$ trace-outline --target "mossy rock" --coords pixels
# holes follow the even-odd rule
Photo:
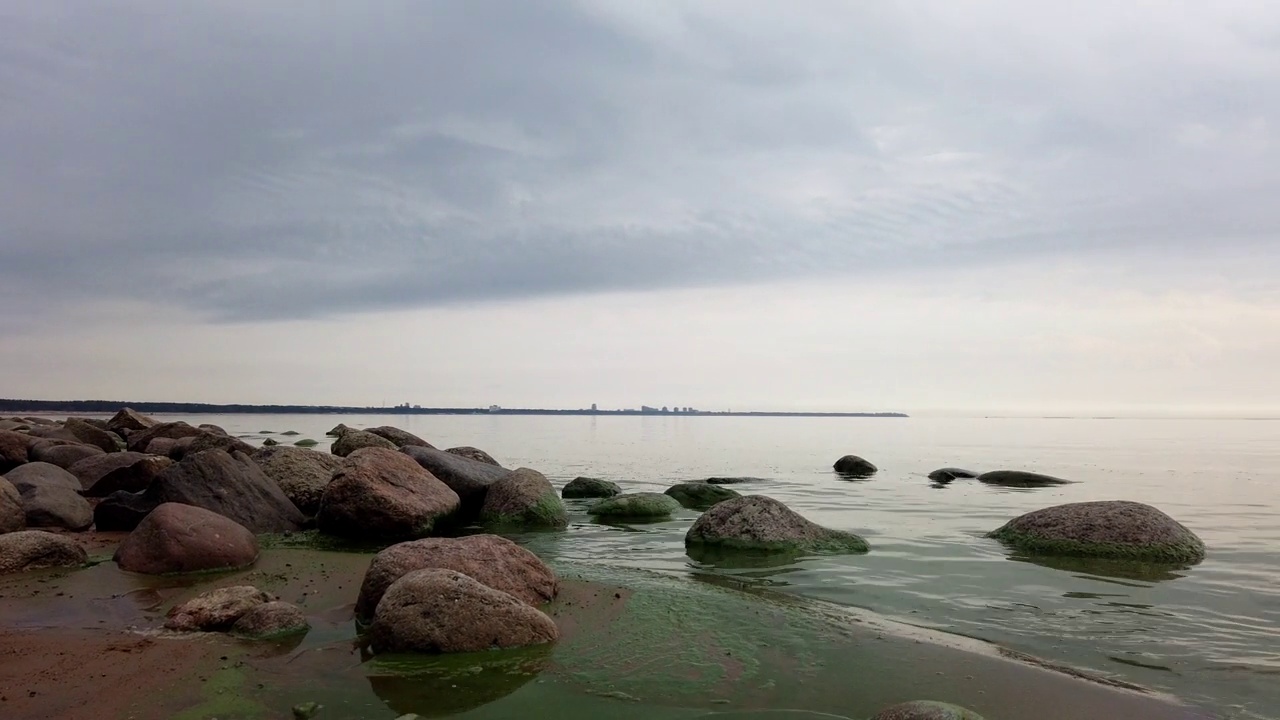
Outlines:
[[[1028,554],[1116,559],[1151,563],[1192,564],[1204,560],[1205,545],[1194,533],[1161,511],[1149,505],[1127,501],[1095,501],[1060,505],[1028,513],[1013,520],[987,535]]]
[[[869,547],[865,540],[854,533],[823,527],[804,518],[776,499],[758,495],[750,495],[720,502],[708,510],[695,522],[686,535],[686,548],[692,552],[712,548],[722,551],[771,552],[798,554],[856,554],[868,552]]]
[[[673,498],[682,506],[692,509],[705,510],[721,502],[735,498],[742,497],[740,493],[727,487],[705,483],[680,483],[667,489],[664,493]]]
[[[315,447],[320,443],[314,439],[306,438],[305,439],[299,440],[294,443],[295,446],[300,447]]]
[[[670,496],[660,493],[646,492],[624,494],[602,500],[591,506],[588,511],[592,515],[604,519],[661,519],[669,517],[680,509],[680,504]]]
[[[622,490],[616,483],[602,479],[586,477],[578,477],[566,484],[561,491],[562,497],[568,499],[593,498],[608,498],[622,494]]]
[[[298,431],[288,430],[290,431],[285,431],[281,433],[281,435],[288,436],[296,436],[300,434]]]

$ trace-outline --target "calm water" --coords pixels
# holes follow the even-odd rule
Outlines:
[[[794,593],[873,610],[904,621],[953,631],[1154,686],[1242,717],[1280,717],[1280,422],[1265,420],[911,419],[438,416],[191,416],[189,422],[216,422],[234,434],[295,430],[318,441],[339,421],[356,428],[392,423],[443,447],[468,444],[483,448],[508,467],[526,466],[541,470],[557,484],[582,474],[613,479],[628,489],[660,490],[674,482],[718,475],[747,475],[764,479],[738,490],[776,496],[814,521],[867,536],[873,551],[865,556],[808,559],[780,567],[736,569],[702,567],[684,555],[682,537],[697,514],[687,511],[671,522],[622,528],[577,521],[568,533],[527,539],[540,550],[583,561],[634,565],[677,573],[726,572]],[[1050,567],[1019,560],[982,535],[1018,514],[1055,503],[1123,498],[1152,503],[1196,531],[1210,548],[1206,562],[1185,571],[1135,572],[1085,565]],[[966,480],[935,488],[924,476],[942,466],[1027,469],[1082,481],[1066,487],[1032,490],[997,489]],[[865,456],[882,469],[872,480],[844,481],[830,471],[830,463],[847,452]]]

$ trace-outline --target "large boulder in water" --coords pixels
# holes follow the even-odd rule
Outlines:
[[[76,567],[87,563],[87,553],[81,545],[69,537],[39,530],[23,530],[0,535],[0,575],[31,570],[55,567]]]
[[[593,498],[607,498],[616,496],[622,493],[620,486],[613,482],[597,478],[583,477],[577,477],[562,488],[561,494],[564,499]]]
[[[929,473],[928,478],[933,481],[939,483],[948,483],[957,479],[971,479],[979,477],[980,473],[959,468],[948,467],[935,470]]]
[[[149,449],[151,442],[157,439],[164,439],[177,440],[182,438],[199,436],[206,432],[185,422],[177,421],[176,422],[158,423],[148,428],[129,434],[127,450],[138,452],[150,452],[154,454],[162,454]]]
[[[258,607],[276,600],[275,596],[251,586],[241,585],[212,589],[171,608],[166,617],[165,628],[178,631],[222,631],[231,629],[245,614]]]
[[[254,564],[259,554],[257,539],[251,531],[227,517],[199,507],[178,503],[163,503],[148,514],[120,545],[113,557],[122,569],[138,573],[156,575],[242,568]]]
[[[1072,481],[1037,473],[1021,471],[1000,470],[983,473],[976,478],[982,483],[1004,487],[1027,488],[1032,488],[1071,484]]]
[[[870,462],[859,456],[853,455],[846,455],[837,460],[834,464],[833,467],[836,472],[842,475],[853,478],[865,478],[873,475],[879,470],[876,466]]]
[[[807,520],[778,500],[760,495],[750,495],[718,503],[701,515],[685,535],[686,548],[741,551],[786,552],[825,554],[867,553],[867,541],[852,533],[826,528]]]
[[[542,605],[554,599],[558,590],[558,582],[552,570],[533,553],[505,538],[490,533],[453,538],[429,538],[396,544],[381,551],[372,560],[364,577],[355,609],[358,618],[369,619],[389,586],[409,572],[430,568],[448,569],[462,573],[488,586],[509,594],[531,605]]]
[[[705,510],[721,502],[740,497],[740,493],[730,488],[715,484],[686,482],[674,485],[663,492],[671,497],[684,507],[699,510]]]
[[[262,448],[253,454],[252,458],[261,468],[266,476],[275,482],[289,499],[306,515],[313,516],[318,512],[322,495],[335,474],[342,466],[343,460],[331,454],[298,447],[275,446]]]
[[[233,455],[214,449],[188,455],[162,472],[146,491],[146,497],[156,503],[183,503],[207,509],[234,520],[255,533],[273,533],[299,530],[305,522],[305,518],[276,484],[264,475],[260,467],[246,455],[238,452]]]
[[[25,434],[8,430],[0,430],[0,474],[6,473],[16,467],[29,461],[29,451],[34,439]]]
[[[146,490],[160,473],[173,464],[170,458],[134,452],[119,452],[88,457],[71,466],[68,471],[79,480],[85,497],[104,497],[118,491],[139,492]]]
[[[331,447],[332,454],[342,457],[347,456],[358,450],[366,448],[379,448],[396,450],[398,446],[385,438],[366,431],[354,430],[349,430],[338,437]]]
[[[433,448],[433,445],[412,433],[406,431],[392,426],[378,426],[380,427],[369,428],[364,431],[383,438],[389,441],[397,448],[405,446],[417,446]]]
[[[1094,501],[1059,505],[1031,512],[1014,519],[988,535],[1028,554],[1105,558],[1155,563],[1190,564],[1204,560],[1205,547],[1201,539],[1190,530],[1155,507],[1131,501]]]
[[[457,512],[460,504],[458,495],[406,455],[387,448],[362,448],[348,456],[323,493],[317,515],[317,525],[322,532],[346,537],[394,540],[414,539],[430,534],[439,522]]]
[[[657,520],[666,519],[679,510],[681,506],[675,499],[662,493],[646,492],[638,492],[619,495],[604,499],[592,505],[588,510],[589,514],[605,519],[618,520]]]
[[[117,414],[107,421],[107,429],[123,436],[151,428],[160,423],[151,418],[127,407],[121,409]]]
[[[25,527],[25,515],[20,494],[16,488],[4,478],[0,477],[0,534],[15,532]]]
[[[239,636],[259,640],[267,640],[308,632],[309,623],[300,608],[287,602],[273,601],[255,606],[243,614],[230,629],[232,633]]]
[[[77,462],[89,457],[108,455],[103,450],[93,445],[65,443],[57,441],[41,441],[34,444],[29,450],[32,461],[49,463],[65,469],[69,468]]]
[[[970,710],[951,704],[932,701],[912,701],[892,706],[877,713],[871,720],[984,720],[981,716]]]
[[[444,451],[422,447],[404,447],[402,451],[429,472],[456,492],[460,498],[463,506],[462,517],[467,519],[474,518],[481,508],[487,488],[510,473],[507,469],[474,460]]]
[[[368,635],[374,653],[454,653],[529,646],[553,642],[559,637],[557,626],[546,614],[511,595],[490,587],[462,573],[445,569],[425,569],[412,572],[394,581],[378,603]]]
[[[480,521],[486,524],[507,527],[540,528],[562,528],[568,526],[568,516],[565,506],[548,479],[537,471],[527,468],[519,468],[490,486],[486,493],[480,513]]]
[[[116,436],[107,431],[79,418],[68,418],[64,424],[64,428],[75,436],[80,442],[98,447],[105,452],[115,452],[119,450]]]
[[[494,466],[500,466],[500,464],[489,454],[483,450],[470,446],[457,446],[459,447],[448,448],[445,452],[463,457]]]

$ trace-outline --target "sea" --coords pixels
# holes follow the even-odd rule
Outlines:
[[[648,416],[383,415],[208,415],[164,416],[217,424],[255,445],[271,437],[284,444],[310,437],[327,449],[326,431],[341,422],[354,428],[393,424],[444,448],[467,444],[484,449],[505,466],[536,468],[558,485],[578,476],[604,477],[629,490],[660,491],[674,483],[727,475],[756,478],[734,489],[776,498],[821,525],[857,532],[872,545],[867,555],[807,558],[770,567],[718,567],[697,563],[684,552],[683,537],[696,514],[686,512],[668,522],[627,527],[578,521],[557,542],[557,554],[579,561],[640,567],[667,573],[721,573],[781,591],[872,611],[895,620],[995,642],[1013,649],[1161,690],[1236,718],[1280,718],[1280,419],[993,418],[981,417],[852,418]],[[984,535],[1019,514],[1063,502],[1128,499],[1154,505],[1193,530],[1208,545],[1207,559],[1192,568],[1158,568],[1022,557]],[[1009,490],[962,479],[942,486],[927,479],[928,472],[948,465],[979,471],[1002,469],[1030,470],[1076,481],[1068,486]],[[843,454],[861,455],[880,468],[870,479],[851,481],[832,472],[832,463]]]

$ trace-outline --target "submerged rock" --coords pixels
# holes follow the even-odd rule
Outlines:
[[[990,533],[989,537],[1002,541],[1020,551],[1035,554],[1106,558],[1176,564],[1196,563],[1204,559],[1205,547],[1201,539],[1190,530],[1155,507],[1131,501],[1095,501],[1058,505],[1022,515]]]
[[[39,530],[21,530],[0,535],[0,575],[38,569],[58,567],[76,567],[87,563],[87,553],[81,545],[69,537]]]
[[[177,503],[163,503],[150,512],[117,548],[114,559],[123,570],[154,575],[240,568],[252,565],[258,557],[259,549],[256,537],[248,529],[228,518],[203,508]]]
[[[21,530],[25,527],[25,515],[20,494],[16,488],[4,478],[0,477],[0,534],[15,532]]]
[[[537,471],[527,468],[519,468],[496,482],[488,488],[480,514],[481,523],[513,527],[542,528],[564,528],[569,524],[566,508],[548,479]]]
[[[349,430],[338,437],[331,447],[332,454],[342,457],[347,456],[358,450],[366,448],[380,448],[392,450],[396,450],[398,446],[385,438],[366,431],[354,430]]]
[[[852,533],[822,527],[806,519],[775,499],[758,495],[750,495],[722,502],[712,507],[697,520],[686,534],[685,543],[688,548],[705,547],[733,550],[777,552],[800,552],[824,554],[864,553],[868,551],[867,541]]]
[[[322,495],[335,474],[342,466],[343,460],[331,454],[295,447],[276,446],[258,450],[251,457],[261,468],[266,476],[276,483],[284,493],[304,515],[313,516],[318,512]]]
[[[434,448],[430,443],[410,432],[391,426],[378,426],[380,427],[369,428],[364,431],[383,438],[389,441],[397,448],[405,446],[419,446],[423,447]]]
[[[603,500],[592,505],[588,510],[591,515],[608,519],[661,519],[669,517],[680,509],[680,504],[673,498],[662,493],[646,492],[620,494]]]
[[[251,586],[244,585],[213,589],[170,609],[164,625],[166,629],[181,631],[228,631],[249,611],[275,600],[275,596]]]
[[[565,485],[561,492],[562,497],[567,499],[576,498],[607,498],[622,494],[621,489],[616,483],[596,478],[578,477]]]
[[[489,454],[483,450],[470,446],[460,446],[447,449],[446,452],[487,464],[500,467],[500,464]]]
[[[307,632],[310,627],[305,615],[297,606],[282,601],[271,601],[254,606],[239,617],[231,628],[233,634],[253,639],[271,639]]]
[[[736,476],[734,477],[713,477],[705,479],[705,483],[715,485],[728,485],[749,483],[758,482],[763,482],[762,478],[743,476]]]
[[[81,490],[81,484],[75,476],[66,470],[53,464],[42,462],[32,462],[15,469],[3,476],[21,493],[38,488],[55,488],[67,490],[74,493]]]
[[[409,573],[392,583],[378,604],[368,634],[374,653],[418,652],[423,653],[477,652],[497,648],[513,648],[554,642],[559,636],[557,626],[546,614],[511,595],[487,586],[464,574],[447,569],[425,569]]]
[[[74,464],[67,470],[79,480],[85,497],[104,497],[118,491],[139,492],[146,490],[160,473],[174,463],[170,458],[134,452],[118,452],[86,458]]]
[[[410,572],[431,568],[445,569],[460,572],[488,586],[509,594],[531,605],[541,605],[553,600],[557,593],[558,584],[555,574],[545,563],[530,551],[498,535],[483,534],[452,538],[430,538],[396,544],[379,552],[371,562],[363,580],[355,610],[358,618],[370,618],[388,587],[397,580]]]
[[[460,502],[456,493],[404,454],[388,448],[363,448],[352,453],[324,490],[317,515],[317,525],[322,532],[345,537],[399,540],[419,538],[430,534],[438,523],[458,511]]]
[[[977,477],[978,481],[982,483],[1006,487],[1031,488],[1070,484],[1072,481],[1037,473],[1018,471],[1001,470],[984,473]]]
[[[669,488],[663,493],[673,498],[684,507],[693,509],[704,510],[726,500],[741,497],[740,493],[727,487],[705,483],[680,483]]]
[[[958,479],[971,479],[979,477],[980,473],[959,468],[948,467],[932,471],[928,476],[930,480],[940,483],[946,483]]]
[[[877,713],[871,720],[984,720],[981,716],[974,712],[964,708],[950,704],[932,701],[913,701],[892,706]]]
[[[879,470],[876,466],[870,462],[859,456],[853,455],[846,455],[837,460],[833,466],[834,470],[838,473],[845,476],[855,478],[865,478],[873,475]]]

